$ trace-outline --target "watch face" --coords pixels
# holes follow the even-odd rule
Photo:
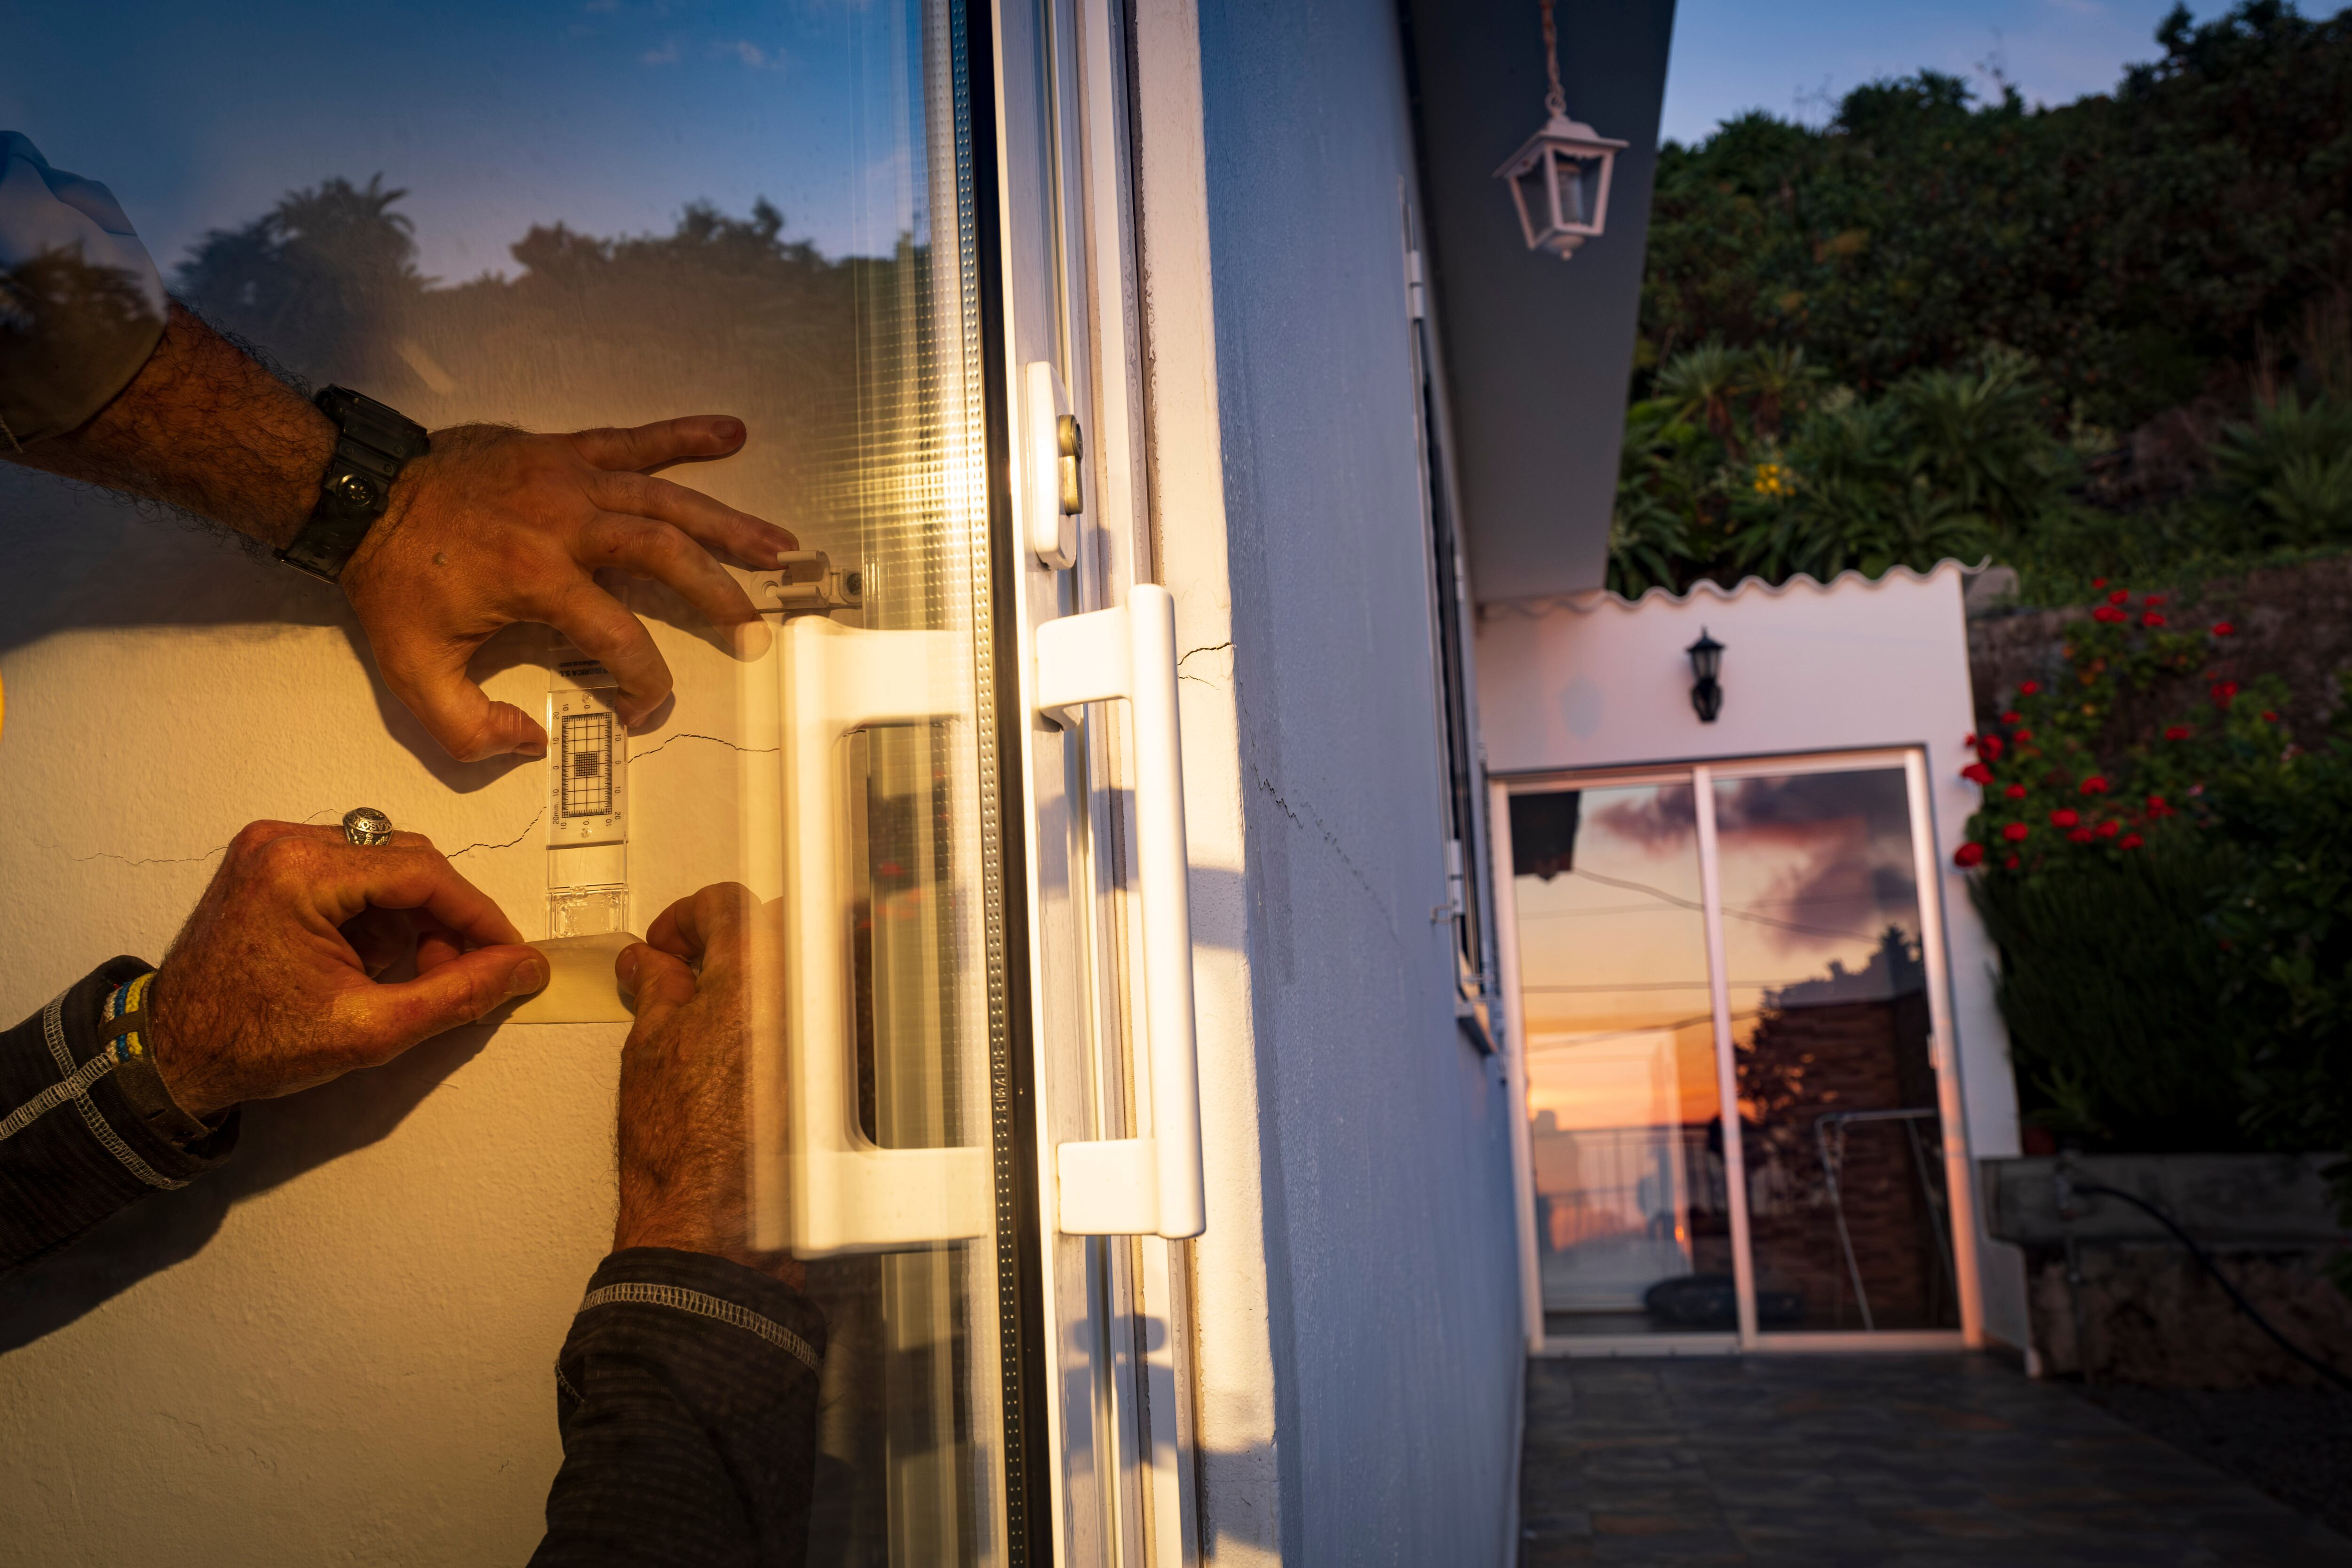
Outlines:
[[[368,479],[355,474],[346,474],[337,480],[334,488],[341,499],[354,506],[364,507],[373,503],[375,495],[374,489]]]

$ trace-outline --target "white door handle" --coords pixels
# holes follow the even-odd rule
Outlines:
[[[870,725],[967,716],[969,642],[947,632],[854,629],[816,615],[789,619],[779,630],[782,804],[786,909],[782,997],[759,999],[786,1015],[784,1114],[775,1117],[771,1098],[755,1093],[753,1117],[755,1235],[764,1247],[785,1244],[802,1258],[902,1249],[986,1235],[991,1226],[994,1187],[983,1147],[883,1148],[866,1136],[857,1119],[855,1012],[849,1002],[855,980],[845,936],[848,910],[837,850],[847,819],[837,744],[846,734]],[[785,1173],[787,1192],[777,1194],[771,1173]],[[788,1208],[788,1230],[779,1237],[775,1219]]]
[[[1171,1239],[1199,1236],[1205,1228],[1188,888],[1172,596],[1158,584],[1136,584],[1124,607],[1042,622],[1035,634],[1035,700],[1039,714],[1066,725],[1071,711],[1088,702],[1123,699],[1129,703],[1134,733],[1136,824],[1144,933],[1144,1079],[1150,1086],[1151,1131],[1148,1137],[1062,1143],[1057,1150],[1058,1229],[1072,1235],[1156,1234]]]

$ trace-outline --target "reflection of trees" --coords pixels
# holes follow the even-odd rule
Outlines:
[[[925,249],[903,240],[895,257],[827,259],[806,242],[786,239],[784,215],[763,200],[744,218],[690,204],[670,234],[597,238],[561,224],[533,226],[509,250],[520,269],[446,287],[416,271],[412,226],[379,177],[361,186],[338,177],[294,193],[246,226],[209,232],[177,271],[178,290],[194,308],[311,380],[350,382],[432,426],[487,418],[549,429],[639,422],[687,413],[730,412],[744,418],[754,438],[730,475],[730,500],[821,537],[856,512],[856,498],[837,480],[857,425],[872,426],[877,381],[903,378],[909,341],[921,335]]]
[[[373,353],[384,328],[404,315],[432,281],[415,272],[413,225],[392,208],[407,192],[384,189],[378,174],[362,188],[339,177],[287,195],[269,212],[236,228],[209,230],[176,270],[177,291],[188,304],[223,329],[270,349],[286,363],[306,376],[381,374]]]

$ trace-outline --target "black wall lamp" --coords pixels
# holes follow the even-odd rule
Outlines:
[[[1696,678],[1691,691],[1691,702],[1702,722],[1711,723],[1717,721],[1722,704],[1722,691],[1718,679],[1725,646],[1714,640],[1703,626],[1700,638],[1686,649]]]

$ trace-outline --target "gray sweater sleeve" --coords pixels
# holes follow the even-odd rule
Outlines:
[[[121,1076],[130,1062],[100,1027],[101,1009],[111,989],[150,968],[135,958],[119,957],[101,966],[0,1037],[0,1273],[64,1245],[117,1210],[152,1192],[179,1187],[226,1159],[237,1138],[237,1114],[185,1146],[174,1140],[173,1121],[136,1095],[142,1080]]]
[[[158,271],[121,206],[104,185],[51,167],[28,138],[0,129],[0,457],[19,451],[34,441],[78,428],[126,387],[151,356],[164,329],[169,306]]]

